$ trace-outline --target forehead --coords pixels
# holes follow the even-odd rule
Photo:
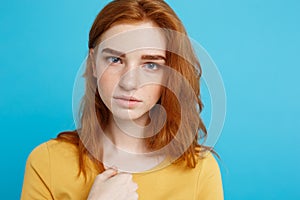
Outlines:
[[[108,48],[117,49],[118,51],[127,52],[146,49],[166,50],[166,39],[162,29],[157,27],[151,22],[140,22],[142,23],[126,24],[120,24],[113,26],[102,34],[101,39],[102,42],[98,45],[98,49],[103,49]]]

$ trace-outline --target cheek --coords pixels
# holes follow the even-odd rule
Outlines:
[[[150,101],[151,99],[151,104],[156,103],[159,99],[161,96],[162,90],[162,86],[158,85],[154,85],[156,86],[149,86],[149,88],[144,90],[146,92],[149,99]]]
[[[102,99],[109,98],[111,97],[115,89],[118,82],[119,81],[117,77],[113,76],[111,76],[108,72],[104,72],[101,77],[97,79],[98,88],[100,95]]]

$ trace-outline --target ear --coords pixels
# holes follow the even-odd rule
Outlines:
[[[96,79],[97,77],[97,73],[96,66],[95,62],[94,49],[90,48],[92,49],[89,49],[89,55],[91,62],[93,73],[93,75]]]

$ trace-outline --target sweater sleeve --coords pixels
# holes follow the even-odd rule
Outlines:
[[[216,160],[211,153],[209,153],[202,163],[202,168],[199,174],[198,180],[197,193],[197,197],[194,199],[209,200],[222,200],[224,199],[223,192],[222,182],[220,170],[218,164]]]
[[[44,143],[35,148],[30,154],[27,160],[24,178],[22,191],[21,196],[21,200],[31,200],[35,199],[44,200],[52,200],[53,198],[51,193],[51,189],[50,162],[49,153],[47,143]]]

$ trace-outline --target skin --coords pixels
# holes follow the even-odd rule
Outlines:
[[[132,175],[130,174],[123,173],[119,173],[114,169],[110,168],[105,171],[97,176],[96,177],[94,181],[94,183],[90,191],[88,198],[88,200],[105,200],[109,199],[114,200],[136,200],[138,199],[138,195],[136,192],[137,188],[138,188],[137,184],[132,181]]]
[[[162,33],[154,29],[155,25],[150,22],[141,22],[134,24],[122,24],[116,25],[107,30],[101,37],[102,42],[95,50],[91,50],[91,57],[94,58],[93,74],[97,81],[99,94],[105,104],[111,112],[109,118],[109,123],[105,131],[112,142],[120,148],[132,152],[144,152],[145,150],[141,138],[145,135],[144,128],[149,122],[149,111],[157,102],[161,96],[162,84],[164,73],[163,67],[159,67],[165,64],[165,55],[166,41]]]
[[[115,25],[104,33],[101,38],[103,42],[99,46],[97,50],[96,64],[94,66],[94,76],[97,80],[99,92],[102,99],[111,112],[115,119],[134,121],[143,125],[147,124],[148,112],[157,102],[161,95],[161,85],[163,77],[163,70],[159,65],[165,64],[165,41],[162,34],[154,30],[151,32],[147,29],[156,27],[150,22],[142,22],[135,24],[125,24]],[[136,49],[139,48],[144,48],[144,45],[150,45],[145,43],[136,41],[137,40],[146,40],[144,39],[156,41],[151,46],[161,49]],[[140,35],[138,30],[146,30],[146,35]],[[138,45],[132,45],[124,43],[124,39],[129,43]]]
[[[145,126],[150,124],[149,111],[157,102],[160,99],[164,77],[164,71],[162,65],[165,65],[166,51],[166,41],[163,35],[159,30],[152,29],[156,27],[152,22],[146,21],[133,24],[121,24],[115,25],[102,34],[101,39],[102,43],[94,49],[90,49],[90,57],[94,60],[93,65],[93,76],[97,79],[97,83],[99,94],[105,104],[110,111],[109,122],[107,127],[104,131],[112,142],[119,148],[127,151],[139,153],[148,152],[145,148],[143,137],[145,134]],[[88,199],[92,200],[109,199],[137,199],[137,185],[132,180],[132,175],[127,173],[118,173],[113,169],[108,169],[97,176],[93,185]],[[134,133],[137,135],[130,135]]]

